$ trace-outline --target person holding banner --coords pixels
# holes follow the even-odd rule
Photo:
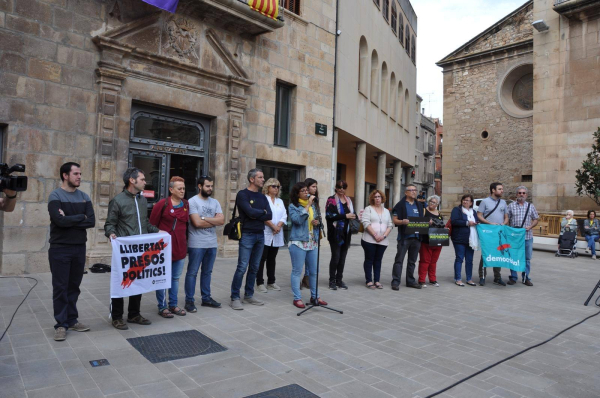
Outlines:
[[[474,200],[472,194],[464,194],[461,199],[461,204],[453,209],[451,213],[451,220],[452,230],[451,237],[455,252],[454,272],[455,271],[454,279],[457,286],[464,286],[461,275],[462,263],[465,262],[466,283],[471,286],[477,286],[472,280],[472,274],[474,251],[479,248],[478,234],[475,228],[478,222],[476,214],[472,207]]]
[[[477,216],[481,224],[503,225],[508,224],[508,208],[505,200],[502,199],[503,191],[503,185],[499,182],[494,182],[490,184],[490,195],[487,199],[482,200],[477,210]],[[479,283],[482,287],[485,285],[485,278],[487,275],[487,270],[483,266],[483,257],[481,257],[479,265],[479,275],[480,279]],[[494,284],[502,286],[506,286],[506,284],[501,277],[500,267],[493,267],[494,277]]]
[[[417,187],[413,184],[408,184],[405,191],[405,195],[394,207],[392,213],[392,219],[394,224],[398,226],[397,251],[393,267],[391,287],[393,291],[399,289],[404,259],[408,253],[406,276],[406,286],[417,289],[421,289],[421,285],[419,285],[414,277],[414,271],[420,248],[420,234],[412,233],[407,233],[407,226],[410,222],[409,217],[420,217],[423,213],[423,207],[421,203],[416,200],[417,194]]]
[[[247,177],[249,183],[247,188],[238,192],[236,199],[236,204],[238,208],[242,226],[241,231],[242,235],[239,244],[239,251],[237,267],[231,285],[231,298],[230,307],[235,310],[244,310],[240,298],[240,291],[244,276],[247,270],[245,289],[244,303],[261,306],[265,303],[253,297],[254,293],[254,286],[264,247],[264,234],[265,222],[272,220],[272,212],[267,199],[261,190],[265,182],[263,171],[256,168],[249,171]]]
[[[533,251],[533,235],[532,230],[538,223],[539,216],[535,206],[531,203],[527,202],[528,189],[524,186],[519,186],[517,189],[517,200],[511,203],[508,207],[509,226],[516,228],[526,228],[525,240],[526,271],[522,273],[522,283],[528,286],[534,286],[529,278],[530,270],[530,263]],[[514,285],[518,279],[517,272],[511,269],[511,275],[509,278],[508,285]]]
[[[423,287],[427,287],[425,280],[428,275],[430,284],[433,286],[439,287],[436,275],[436,267],[442,248],[441,246],[429,246],[429,236],[427,235],[422,237],[421,246],[419,252],[419,264],[418,271],[419,279],[418,283]],[[431,195],[427,200],[427,208],[425,209],[424,216],[430,218],[430,225],[433,225],[435,219],[437,224],[443,225],[443,217],[439,212],[438,208],[440,197],[436,195]]]
[[[380,282],[380,274],[383,256],[389,244],[388,236],[392,230],[393,224],[389,210],[385,208],[383,204],[386,199],[385,193],[377,189],[372,191],[369,197],[369,201],[370,205],[364,209],[361,220],[364,230],[361,242],[365,255],[364,268],[366,283],[366,287],[372,289],[383,289],[383,285]]]
[[[158,303],[158,314],[164,318],[174,318],[173,314],[181,316],[185,316],[186,312],[178,306],[178,296],[179,279],[183,270],[187,253],[187,223],[189,211],[189,203],[184,199],[185,191],[185,182],[183,178],[175,176],[170,179],[169,186],[170,197],[161,200],[154,205],[150,218],[150,224],[168,232],[171,237],[172,256],[171,275],[171,285],[168,295],[168,306],[166,299],[166,289],[160,289],[156,290],[156,296]]]
[[[146,183],[144,172],[137,168],[133,167],[127,169],[123,175],[124,187],[123,191],[114,197],[109,203],[107,217],[104,227],[105,235],[111,239],[142,234],[163,232],[149,222],[147,212],[147,199],[139,194],[144,190]],[[129,296],[128,317],[126,322],[149,326],[152,322],[140,315],[141,294]],[[124,298],[111,298],[111,314],[113,327],[120,330],[127,330],[129,326],[123,321],[124,305]]]

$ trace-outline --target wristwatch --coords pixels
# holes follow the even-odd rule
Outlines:
[[[203,215],[201,218],[202,221],[205,221],[205,217]]]

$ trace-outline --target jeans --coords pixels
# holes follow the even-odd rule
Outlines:
[[[596,255],[595,242],[598,242],[600,237],[599,235],[585,235],[585,238],[587,242],[588,247],[591,251],[592,255]]]
[[[217,253],[217,248],[188,248],[189,261],[185,279],[185,302],[194,302],[195,289],[198,271],[201,264],[201,270],[200,285],[202,301],[205,302],[210,301],[211,297],[210,287],[212,271]]]
[[[56,322],[55,329],[62,326],[66,329],[78,323],[78,313],[76,305],[80,292],[80,285],[82,280],[85,265],[86,245],[73,245],[69,247],[50,248],[48,253],[51,273],[52,273],[53,302],[54,316]]]
[[[436,272],[437,264],[442,248],[443,247],[437,246],[431,246],[426,243],[421,243],[421,247],[419,253],[419,268],[418,266],[419,283],[425,283],[426,277],[428,276],[430,282],[437,282]]]
[[[401,277],[404,259],[407,253],[408,255],[406,274],[406,285],[409,286],[417,284],[417,282],[414,277],[414,271],[421,243],[418,239],[409,238],[411,239],[402,239],[397,241],[397,251],[393,267],[392,278],[392,286],[399,286]]]
[[[471,282],[472,278],[473,260],[474,254],[474,250],[467,244],[454,243],[455,256],[454,269],[454,277],[455,281],[459,281],[462,279],[461,272],[463,260],[465,260],[465,266],[466,280]]]
[[[245,291],[244,298],[249,298],[253,297],[254,291],[254,286],[264,246],[264,234],[262,231],[258,233],[242,233],[242,237],[239,242],[239,251],[237,268],[234,275],[231,286],[231,300],[240,300],[240,291],[244,276],[248,270],[246,278]]]
[[[317,298],[316,284],[317,280],[317,276],[316,269],[317,265],[318,249],[315,249],[307,251],[302,249],[297,246],[292,244],[289,247],[292,265],[291,284],[294,300],[300,300],[301,298],[300,285],[301,277],[304,265],[306,264],[306,268],[309,269],[309,280],[310,284],[311,298]]]
[[[257,285],[263,285],[265,281],[264,280],[264,272],[265,264],[266,262],[267,274],[267,284],[274,284],[276,279],[275,275],[276,257],[278,253],[279,247],[269,246],[264,246],[263,253],[257,275],[256,282]]]
[[[350,245],[344,244],[340,245],[334,242],[330,242],[331,254],[331,258],[329,266],[330,275],[329,279],[329,283],[335,283],[339,284],[342,282],[346,256]],[[310,269],[308,273],[310,275]]]
[[[525,240],[526,267],[526,271],[522,273],[522,277],[523,281],[530,280],[529,276],[530,272],[530,262],[532,257],[533,249],[533,238],[531,239]],[[517,271],[511,270],[511,274],[509,278],[510,279],[515,281],[518,280],[518,276]]]
[[[166,293],[166,289],[161,289],[156,291],[156,296],[158,304],[158,309],[161,310],[172,307],[177,307],[178,301],[178,297],[179,279],[183,270],[185,262],[185,258],[180,260],[174,261],[172,263],[171,271],[172,275],[171,280],[171,287],[169,290],[168,297],[169,301],[168,306],[165,298]]]
[[[365,258],[363,266],[364,268],[366,283],[375,282],[379,282],[383,256],[387,248],[387,246],[367,242],[361,239],[361,246],[363,247]]]

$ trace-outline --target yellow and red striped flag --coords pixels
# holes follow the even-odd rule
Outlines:
[[[279,0],[248,0],[248,5],[253,9],[259,12],[264,15],[269,17],[273,19],[277,19],[278,15],[279,3],[278,5]]]

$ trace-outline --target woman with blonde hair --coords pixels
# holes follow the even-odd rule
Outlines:
[[[383,204],[386,199],[385,193],[377,189],[372,191],[369,197],[369,201],[370,205],[365,208],[363,212],[361,221],[365,231],[361,240],[361,244],[365,254],[364,267],[366,283],[366,287],[372,289],[383,289],[380,279],[380,274],[383,255],[389,244],[388,237],[393,227],[392,219],[389,210],[385,208]]]
[[[271,178],[264,184],[262,192],[266,197],[272,212],[272,220],[265,221],[264,238],[264,248],[259,267],[256,279],[257,288],[259,292],[266,293],[270,290],[279,291],[280,287],[275,282],[275,276],[276,258],[279,248],[284,245],[283,227],[287,222],[287,215],[284,203],[280,198],[281,192],[281,184],[276,178]],[[265,262],[267,269],[267,286],[264,285],[264,272]]]

